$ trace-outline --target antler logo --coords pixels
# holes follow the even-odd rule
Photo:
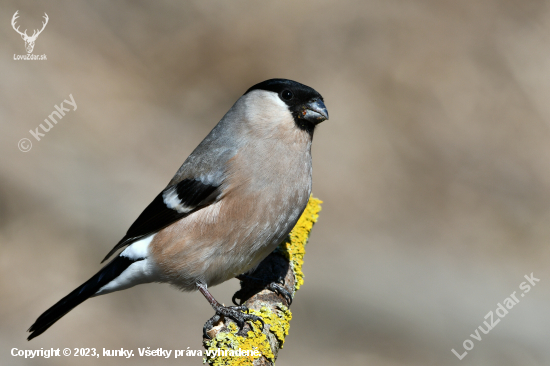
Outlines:
[[[17,10],[13,17],[11,23],[14,30],[21,35],[21,36],[25,42],[25,47],[28,54],[32,53],[35,43],[36,39],[38,36],[44,29],[47,24],[49,19],[46,13],[45,14],[44,19],[45,17],[45,22],[43,22],[43,26],[41,30],[40,31],[34,30],[33,35],[29,37],[26,33],[27,29],[26,28],[24,32],[19,31],[19,25],[16,29],[16,20],[19,16],[18,17],[18,12]]]

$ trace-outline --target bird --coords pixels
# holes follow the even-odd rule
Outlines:
[[[144,283],[167,283],[185,292],[201,291],[216,313],[205,325],[204,334],[208,339],[207,330],[222,315],[235,320],[241,328],[245,321],[263,320],[259,317],[248,313],[246,306],[224,306],[213,297],[208,288],[251,272],[287,237],[307,205],[312,190],[312,165],[311,146],[315,128],[320,123],[328,119],[328,112],[322,96],[314,89],[298,82],[286,79],[269,79],[252,86],[241,96],[184,162],[167,185],[140,214],[123,237],[105,257],[101,263],[120,252],[92,277],[40,315],[28,330],[28,340],[37,337],[86,299],[126,289]]]

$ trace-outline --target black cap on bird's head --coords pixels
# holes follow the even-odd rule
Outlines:
[[[269,79],[253,86],[246,91],[246,94],[254,90],[262,90],[271,91],[277,93],[280,99],[287,105],[293,116],[298,127],[307,130],[312,130],[314,126],[323,121],[328,120],[328,112],[321,95],[314,89],[298,82],[286,79]]]

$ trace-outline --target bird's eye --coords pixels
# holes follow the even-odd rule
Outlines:
[[[293,93],[289,90],[283,90],[281,94],[282,99],[288,101],[292,99],[293,97]]]

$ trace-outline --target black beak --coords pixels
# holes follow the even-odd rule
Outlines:
[[[303,118],[308,121],[315,124],[321,123],[329,118],[327,109],[322,99],[316,99],[304,105],[305,109],[303,111]]]

